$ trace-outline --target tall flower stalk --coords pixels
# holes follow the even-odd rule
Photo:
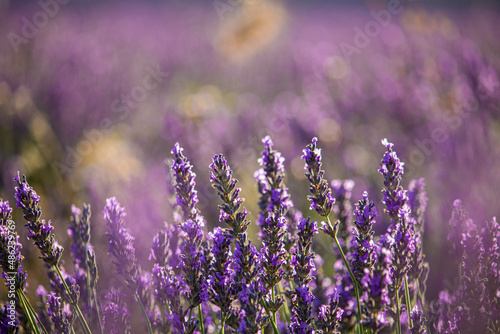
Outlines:
[[[135,254],[135,249],[133,245],[134,238],[131,235],[128,229],[124,227],[123,219],[126,215],[125,210],[120,204],[115,197],[107,199],[103,214],[104,220],[107,221],[107,229],[106,233],[109,245],[109,252],[115,259],[114,263],[116,272],[123,281],[124,285],[131,290],[142,311],[144,320],[146,324],[149,334],[152,334],[152,327],[144,306],[138,294],[138,287],[140,271]]]
[[[310,184],[309,188],[311,195],[307,195],[310,202],[310,210],[315,210],[321,216],[325,217],[327,223],[323,222],[322,231],[333,238],[340,253],[344,264],[348,271],[355,289],[356,298],[358,313],[358,332],[363,333],[363,327],[361,323],[361,311],[359,287],[356,279],[352,271],[348,261],[341,247],[337,237],[340,221],[336,220],[335,224],[332,224],[330,217],[335,200],[332,196],[332,193],[327,181],[324,176],[325,171],[321,169],[322,165],[322,158],[321,149],[317,148],[317,138],[314,137],[311,143],[307,145],[301,158],[305,160],[305,174]]]
[[[53,227],[50,221],[41,220],[42,211],[39,206],[40,198],[26,180],[25,174],[20,178],[19,171],[13,180],[17,185],[15,189],[16,206],[22,208],[25,220],[27,221],[26,227],[28,228],[28,239],[32,240],[39,249],[41,253],[41,258],[48,266],[56,271],[67,293],[68,300],[75,311],[82,328],[85,333],[90,334],[91,331],[81,310],[78,305],[78,294],[74,294],[74,287],[70,288],[67,284],[59,265],[62,256],[63,248],[56,242],[55,237],[52,233]]]
[[[182,213],[183,219],[180,225],[183,232],[183,236],[181,246],[181,265],[184,283],[189,287],[189,291],[185,295],[189,309],[198,308],[199,323],[201,334],[205,333],[201,303],[208,300],[208,294],[204,282],[205,278],[202,273],[201,260],[202,254],[201,247],[204,237],[203,229],[205,225],[204,218],[196,206],[199,201],[195,187],[196,184],[195,179],[196,175],[192,170],[192,165],[183,154],[183,149],[177,142],[172,151],[174,158],[170,169],[172,174],[171,178],[171,182],[176,194],[176,205]]]
[[[395,241],[392,248],[394,254],[392,266],[393,284],[393,290],[395,294],[397,325],[396,329],[399,334],[401,332],[400,315],[400,289],[404,283],[406,306],[407,310],[411,310],[411,302],[408,283],[408,273],[411,267],[411,254],[415,252],[416,248],[415,235],[413,224],[409,215],[410,211],[407,193],[400,184],[404,173],[404,163],[400,161],[396,153],[392,148],[393,144],[388,142],[387,139],[383,139],[382,143],[387,149],[380,164],[379,173],[384,176],[384,184],[385,188],[382,190],[384,197],[382,201],[386,206],[385,211],[391,219],[392,225],[388,229]],[[412,321],[408,313],[408,323],[412,327]]]

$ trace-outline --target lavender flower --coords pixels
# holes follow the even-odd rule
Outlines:
[[[183,149],[177,142],[171,152],[174,156],[174,158],[170,169],[172,173],[173,188],[175,189],[176,197],[176,204],[181,210],[183,214],[183,219],[186,220],[190,219],[194,221],[204,220],[196,206],[199,201],[195,187],[196,183],[195,180],[196,174],[192,170],[192,166],[186,157],[182,153]]]
[[[63,304],[61,301],[61,297],[57,297],[57,296],[53,291],[47,295],[48,313],[52,320],[52,322],[57,333],[61,333],[66,334],[71,333],[72,327],[72,323],[74,319],[74,315],[72,313],[69,308],[69,304]]]
[[[121,299],[125,296],[117,290],[112,290],[105,296],[106,304],[103,310],[104,333],[113,334],[131,334],[131,328],[129,323],[129,319],[131,315],[127,308]]]
[[[200,248],[203,238],[203,221],[195,221],[188,219],[180,225],[184,233],[183,243],[181,245],[181,263],[183,274],[184,283],[189,287],[190,291],[184,294],[190,308],[197,307],[202,302],[207,300],[206,291],[202,289],[204,278],[201,271],[201,259],[202,253]]]
[[[415,231],[418,232],[423,233],[424,227],[424,216],[426,209],[428,200],[425,189],[425,178],[419,178],[411,181],[408,188],[408,204],[411,210],[411,214],[415,221]]]
[[[253,174],[257,182],[259,195],[259,205],[260,211],[257,223],[260,225],[264,224],[269,213],[274,212],[281,208],[286,215],[289,208],[294,207],[284,181],[285,175],[284,163],[285,159],[281,154],[273,148],[274,144],[269,136],[265,136],[262,140],[264,148],[258,161],[262,167]]]
[[[25,290],[27,276],[22,266],[22,261],[24,258],[21,254],[22,246],[19,241],[19,237],[14,230],[15,224],[11,219],[11,214],[12,210],[9,205],[8,201],[3,202],[0,198],[0,219],[1,217],[0,226],[0,264],[3,270],[2,275],[6,282],[6,285],[10,286],[13,279],[15,290]]]
[[[331,334],[338,333],[337,329],[339,321],[341,321],[342,317],[343,310],[339,306],[339,295],[336,288],[333,293],[329,297],[330,301],[329,301],[328,305],[321,305],[317,319],[315,323],[315,327],[318,333],[325,334]]]
[[[9,303],[5,303],[0,309],[0,333],[9,334],[18,334],[19,330],[20,322],[19,322],[17,313],[14,306]]]
[[[48,295],[49,295],[46,289],[41,285],[40,284],[37,288],[36,293],[41,303],[39,305],[39,309],[37,313],[40,319],[42,324],[44,327],[49,333],[54,332],[54,329],[52,321],[49,315],[48,306]]]
[[[229,233],[232,238],[238,238],[238,235],[245,233],[250,222],[245,218],[249,214],[244,207],[242,211],[239,210],[244,199],[239,196],[241,189],[236,187],[237,180],[232,177],[232,171],[228,165],[225,158],[221,155],[217,155],[213,157],[213,162],[210,166],[210,181],[212,182],[212,186],[216,189],[219,196],[223,201],[224,204],[219,205],[220,213],[219,221],[226,223],[231,229]]]
[[[269,316],[266,316],[260,302],[267,292],[262,283],[262,279],[258,278],[253,280],[248,284],[244,284],[238,296],[238,299],[242,305],[241,312],[239,320],[238,333],[245,333],[254,334],[261,333],[269,321],[270,320]]]
[[[126,215],[125,210],[119,203],[115,197],[106,199],[106,205],[103,211],[103,216],[107,223],[107,228],[106,235],[108,239],[109,247],[109,253],[113,255],[115,259],[114,263],[116,272],[125,282],[127,286],[132,287],[135,291],[139,277],[139,270],[135,254],[135,249],[133,245],[134,238],[130,234],[129,230],[124,227],[123,219]]]
[[[383,190],[384,198],[382,202],[387,206],[384,211],[388,213],[392,221],[392,224],[389,229],[395,241],[393,245],[393,250],[394,254],[393,261],[393,284],[394,290],[399,290],[405,276],[410,269],[411,255],[415,250],[415,233],[408,214],[410,210],[407,203],[408,199],[406,192],[400,184],[404,173],[404,163],[400,161],[396,153],[392,148],[393,144],[384,139],[382,143],[387,149],[381,162],[379,171],[384,177],[384,184],[385,188]]]
[[[19,171],[13,181],[17,183],[15,197],[17,202],[16,206],[22,208],[24,215],[24,217],[28,223],[26,225],[28,229],[28,239],[33,240],[35,245],[39,248],[42,254],[41,258],[50,265],[57,266],[62,256],[63,248],[55,242],[55,236],[50,232],[54,229],[50,221],[46,222],[45,220],[40,219],[42,212],[39,206],[40,198],[27,182],[24,174],[21,180],[19,173]]]
[[[427,334],[426,325],[426,320],[422,311],[416,304],[410,314],[410,318],[413,322],[413,326],[409,329],[409,334]]]
[[[352,190],[355,184],[353,180],[347,179],[343,182],[337,179],[333,179],[331,183],[331,187],[334,199],[335,199],[335,204],[333,207],[333,212],[340,222],[339,229],[340,237],[345,240],[349,237],[352,229],[353,229],[352,218],[352,206],[351,202]]]
[[[221,326],[223,327],[225,322],[231,313],[231,304],[235,297],[234,276],[232,268],[231,270],[232,256],[230,248],[231,243],[231,239],[221,227],[216,227],[213,232],[209,234],[209,237],[212,242],[212,249],[213,259],[211,264],[211,268],[208,279],[209,281],[209,297],[211,302],[220,308],[220,312]]]
[[[293,278],[296,286],[294,290],[290,292],[291,298],[291,304],[292,314],[290,327],[293,333],[314,333],[312,322],[312,305],[314,297],[310,291],[308,286],[312,278],[310,274],[314,269],[314,253],[311,248],[314,235],[318,232],[317,222],[313,221],[309,219],[300,219],[298,227],[299,230],[298,235],[297,248],[293,256],[292,262],[293,268]]]
[[[390,250],[394,241],[389,233],[382,236],[376,249],[376,260],[372,270],[365,269],[364,276],[361,281],[364,291],[362,298],[368,315],[363,321],[365,327],[372,329],[376,334],[385,327],[391,324],[391,320],[388,315],[391,302],[390,295],[390,288],[392,284],[392,254]]]
[[[373,241],[373,234],[372,227],[378,216],[374,203],[369,201],[367,192],[364,192],[362,200],[359,200],[354,211],[355,220],[354,222],[355,228],[353,232],[355,237],[352,243],[352,247],[353,251],[351,255],[352,256],[351,265],[352,270],[359,284],[365,275],[365,269],[371,272],[375,259],[375,245]]]
[[[305,168],[307,170],[306,175],[310,183],[309,189],[311,194],[307,197],[311,203],[310,209],[315,211],[320,215],[324,217],[328,216],[332,210],[335,200],[332,196],[330,188],[327,181],[324,177],[324,170],[321,169],[322,165],[322,160],[321,149],[318,149],[316,145],[317,139],[315,136],[311,143],[307,145],[306,149],[303,150],[303,154],[301,158],[305,160],[306,163]]]
[[[283,240],[286,228],[287,221],[280,209],[275,213],[270,213],[262,226],[263,237],[264,237],[262,253],[262,267],[265,274],[263,278],[267,288],[271,289],[282,280],[285,274],[283,267],[286,263],[285,258],[286,253]]]

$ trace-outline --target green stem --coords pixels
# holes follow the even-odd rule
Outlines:
[[[134,295],[136,299],[140,306],[141,310],[143,314],[144,319],[146,323],[148,331],[149,334],[153,334],[152,327],[146,311],[144,306],[137,292],[137,290],[135,290],[134,293]]]
[[[31,305],[27,297],[24,292],[25,291],[19,290],[21,292],[19,292],[24,300],[26,305],[29,309],[31,311],[32,315],[34,318],[38,323],[42,330],[45,334],[48,334],[48,332],[43,325],[37,313]]]
[[[203,318],[202,307],[200,303],[198,306],[199,319],[200,325],[200,330],[201,334],[205,334],[204,326],[204,322]]]
[[[396,291],[396,319],[397,323],[396,328],[396,334],[401,334],[401,330],[400,313],[400,307],[399,292],[399,288],[397,288]]]
[[[225,317],[224,318],[221,311],[221,323],[220,334],[224,334],[225,320],[226,320]]]
[[[92,293],[95,305],[96,305],[96,310],[101,334],[104,334],[103,327],[102,319],[101,315],[102,313],[100,299],[98,292],[97,285],[96,285],[94,289],[93,288]]]
[[[404,276],[405,294],[406,304],[408,320],[409,328],[413,328],[413,323],[410,317],[410,313],[412,310],[410,295],[409,290],[407,275]]]
[[[274,311],[272,315],[272,321],[274,325],[273,328],[277,328],[277,322],[276,311]],[[271,290],[272,295],[272,299],[273,305],[275,302],[275,287],[272,287]],[[279,334],[280,333],[275,331],[275,334]]]
[[[361,323],[361,316],[362,316],[360,300],[359,290],[357,280],[356,280],[348,262],[338,240],[336,233],[337,232],[335,229],[334,240],[343,260],[344,264],[346,267],[352,280],[355,291],[357,303],[358,315],[358,320],[357,318],[358,326],[358,333],[364,333],[364,329],[362,324]],[[332,226],[329,216],[326,217],[330,226]]]
[[[290,311],[287,303],[285,302],[283,305],[284,312],[285,318],[286,319],[290,319]],[[278,284],[278,291],[282,294],[284,293],[284,289],[280,281]],[[292,288],[292,285],[290,285],[290,288]]]
[[[262,296],[261,301],[261,303],[265,310],[268,315],[271,315],[271,313],[269,309],[266,305],[264,298]],[[273,332],[279,334],[279,331],[277,327],[277,325],[273,320],[271,316],[271,323],[273,328]]]
[[[85,333],[89,334],[93,334],[92,333],[87,323],[83,314],[76,301],[75,302],[71,296],[71,292],[57,264],[54,267],[56,270],[64,286],[70,300],[70,303],[73,307],[77,314],[80,323]]]
[[[36,320],[35,320],[31,305],[29,305],[29,303],[26,298],[23,291],[18,289],[18,295],[20,299],[22,308],[24,309],[32,328],[33,328],[34,333],[39,334],[41,334],[39,327]]]

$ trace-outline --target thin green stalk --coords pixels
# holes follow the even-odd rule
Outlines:
[[[18,291],[18,295],[21,294],[22,298],[24,298],[25,303],[31,312],[34,318],[38,323],[42,330],[45,334],[48,334],[48,332],[43,325],[37,313],[31,305],[27,297],[24,292],[25,291],[19,290]]]
[[[56,270],[68,294],[68,296],[70,300],[70,304],[72,305],[76,312],[80,323],[85,333],[89,334],[93,334],[89,327],[81,310],[78,305],[76,301],[73,300],[71,296],[71,292],[57,264],[54,267]]]
[[[18,297],[19,295],[21,301],[21,305],[25,311],[26,314],[35,334],[41,334],[39,327],[32,311],[31,305],[30,305],[25,296],[23,291],[22,290],[18,290]],[[40,324],[42,327],[44,326]]]
[[[100,299],[97,288],[97,284],[93,290],[92,288],[92,293],[95,305],[96,305],[96,310],[101,334],[104,334],[103,327],[102,319],[101,315],[102,313]]]
[[[284,316],[285,314],[285,319],[290,319],[290,311],[287,303],[286,302],[283,304]],[[278,284],[278,290],[281,294],[284,293],[284,289],[280,281]],[[290,285],[290,288],[292,288],[292,285]]]
[[[410,317],[410,313],[412,310],[410,295],[409,290],[407,275],[404,276],[405,294],[406,304],[408,320],[409,328],[411,328],[413,327],[413,323]]]
[[[276,311],[274,311],[272,315],[272,320],[275,325],[276,326],[277,326],[277,322]],[[274,305],[275,302],[275,287],[272,287],[271,289],[272,297],[272,301]]]
[[[202,307],[200,303],[198,306],[199,319],[200,325],[200,330],[201,334],[205,334],[204,326],[204,322],[203,318]]]
[[[397,288],[396,291],[396,315],[397,321],[396,330],[396,334],[401,334],[401,330],[400,313],[400,307],[399,292],[399,288]]]
[[[220,334],[224,334],[225,327],[225,323],[226,319],[225,318],[222,314],[222,311],[221,313],[221,323]]]
[[[135,290],[134,293],[134,295],[141,308],[141,310],[147,326],[149,334],[153,334],[152,327],[146,311],[144,306],[137,292],[137,290]]]
[[[364,333],[364,329],[362,324],[361,323],[361,316],[362,316],[360,300],[359,290],[357,280],[356,280],[348,262],[341,247],[339,242],[335,230],[334,239],[334,240],[340,253],[343,260],[344,264],[348,270],[350,276],[354,287],[356,296],[358,313],[358,320],[357,318],[358,326],[358,333]],[[329,216],[326,217],[330,226],[332,226]]]
[[[266,305],[264,298],[262,296],[261,301],[261,303],[265,309],[267,314],[270,315],[271,315],[269,308]],[[273,329],[273,330],[275,334],[279,334],[279,329],[278,331],[277,325],[274,321],[273,323],[273,319],[271,317],[271,322]]]

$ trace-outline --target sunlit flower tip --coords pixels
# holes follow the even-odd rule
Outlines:
[[[393,146],[394,144],[389,142],[387,139],[388,138],[385,138],[381,140],[383,146],[384,145],[389,151]]]
[[[274,146],[274,144],[270,136],[265,136],[262,140],[262,142],[265,146],[267,148]]]
[[[181,154],[184,149],[182,148],[178,142],[177,141],[174,145],[174,147],[171,151],[171,155],[172,154],[176,155]]]

